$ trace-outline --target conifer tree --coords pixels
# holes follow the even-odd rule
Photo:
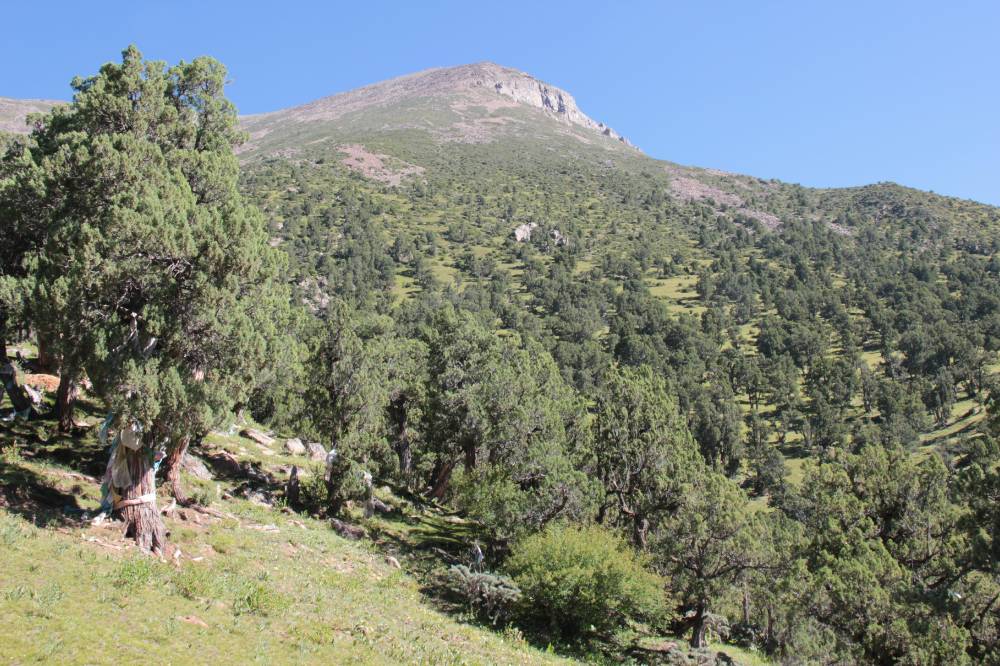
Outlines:
[[[135,46],[123,51],[121,64],[106,63],[95,76],[73,80],[74,100],[43,118],[32,135],[11,188],[35,195],[6,200],[4,215],[23,226],[30,219],[38,228],[39,243],[26,261],[32,278],[30,321],[54,348],[66,373],[86,373],[114,415],[113,424],[127,444],[136,436],[135,448],[119,445],[109,466],[118,470],[109,483],[114,508],[144,550],[161,550],[165,532],[155,504],[154,459],[166,454],[175,472],[190,441],[203,435],[236,403],[244,400],[276,334],[274,319],[288,296],[274,286],[279,265],[265,234],[260,214],[242,201],[237,189],[238,164],[232,149],[242,140],[235,108],[224,95],[226,69],[206,56],[168,68],[163,62],[145,61]]]

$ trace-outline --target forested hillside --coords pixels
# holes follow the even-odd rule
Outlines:
[[[679,663],[706,657],[709,640],[724,639],[755,659],[780,663],[1000,663],[1000,383],[1000,209],[890,184],[826,190],[658,161],[581,112],[569,94],[522,73],[487,63],[415,74],[291,109],[240,120],[223,94],[224,69],[209,58],[167,69],[127,50],[123,63],[77,83],[75,104],[50,111],[29,137],[9,138],[0,178],[0,220],[9,243],[0,272],[0,334],[60,380],[56,395],[28,408],[12,362],[8,391],[17,413],[94,446],[100,425],[74,422],[74,403],[89,415],[111,410],[102,432],[144,442],[128,460],[132,485],[111,477],[115,512],[143,548],[165,554],[169,546],[156,510],[146,512],[161,458],[170,495],[183,506],[210,506],[212,498],[186,491],[185,457],[212,453],[238,419],[289,438],[289,460],[249,473],[243,490],[351,536],[362,527],[380,548],[405,549],[429,599],[461,605],[467,619],[578,658]],[[453,514],[427,541],[426,508]],[[33,440],[13,423],[9,457]],[[311,464],[300,439],[324,444]],[[124,103],[137,88],[153,103]]]

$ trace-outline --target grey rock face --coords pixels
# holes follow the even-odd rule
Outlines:
[[[306,447],[310,460],[318,462],[323,462],[326,458],[327,452],[325,448],[322,444],[311,442],[306,445]]]
[[[291,438],[286,441],[284,447],[286,452],[292,455],[303,455],[307,452],[305,446],[300,438]]]
[[[240,433],[240,435],[264,446],[269,446],[275,443],[275,439],[274,438],[258,430],[250,428],[245,428]]]

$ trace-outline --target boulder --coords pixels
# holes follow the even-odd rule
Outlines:
[[[269,446],[275,443],[275,439],[274,438],[258,430],[251,428],[244,428],[240,433],[240,435],[264,446]]]
[[[367,535],[364,529],[344,522],[336,518],[331,518],[330,521],[332,528],[341,536],[350,540],[359,540],[366,537]]]
[[[286,441],[284,447],[286,452],[292,455],[304,455],[306,452],[306,448],[300,438],[291,438]]]
[[[514,231],[514,237],[517,242],[525,242],[530,240],[533,230],[538,227],[537,223],[532,222],[523,224],[516,227]]]
[[[322,462],[325,461],[327,454],[325,447],[321,444],[313,442],[306,445],[310,460],[318,462]]]
[[[210,480],[214,478],[202,459],[191,453],[187,453],[184,457],[182,464],[182,469],[196,478],[202,480]]]

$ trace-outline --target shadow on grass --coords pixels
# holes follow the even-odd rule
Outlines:
[[[22,463],[0,460],[0,500],[4,509],[10,513],[18,515],[39,527],[54,526],[77,526],[81,523],[80,517],[85,509],[79,505],[78,494],[69,493],[52,486],[51,481]]]
[[[59,433],[55,421],[45,419],[28,421],[16,420],[0,424],[0,443],[19,442],[22,448],[21,453],[24,457],[43,462],[54,463],[82,474],[97,477],[103,475],[107,462],[107,449],[98,443],[96,427],[81,429],[75,429],[73,433]]]

